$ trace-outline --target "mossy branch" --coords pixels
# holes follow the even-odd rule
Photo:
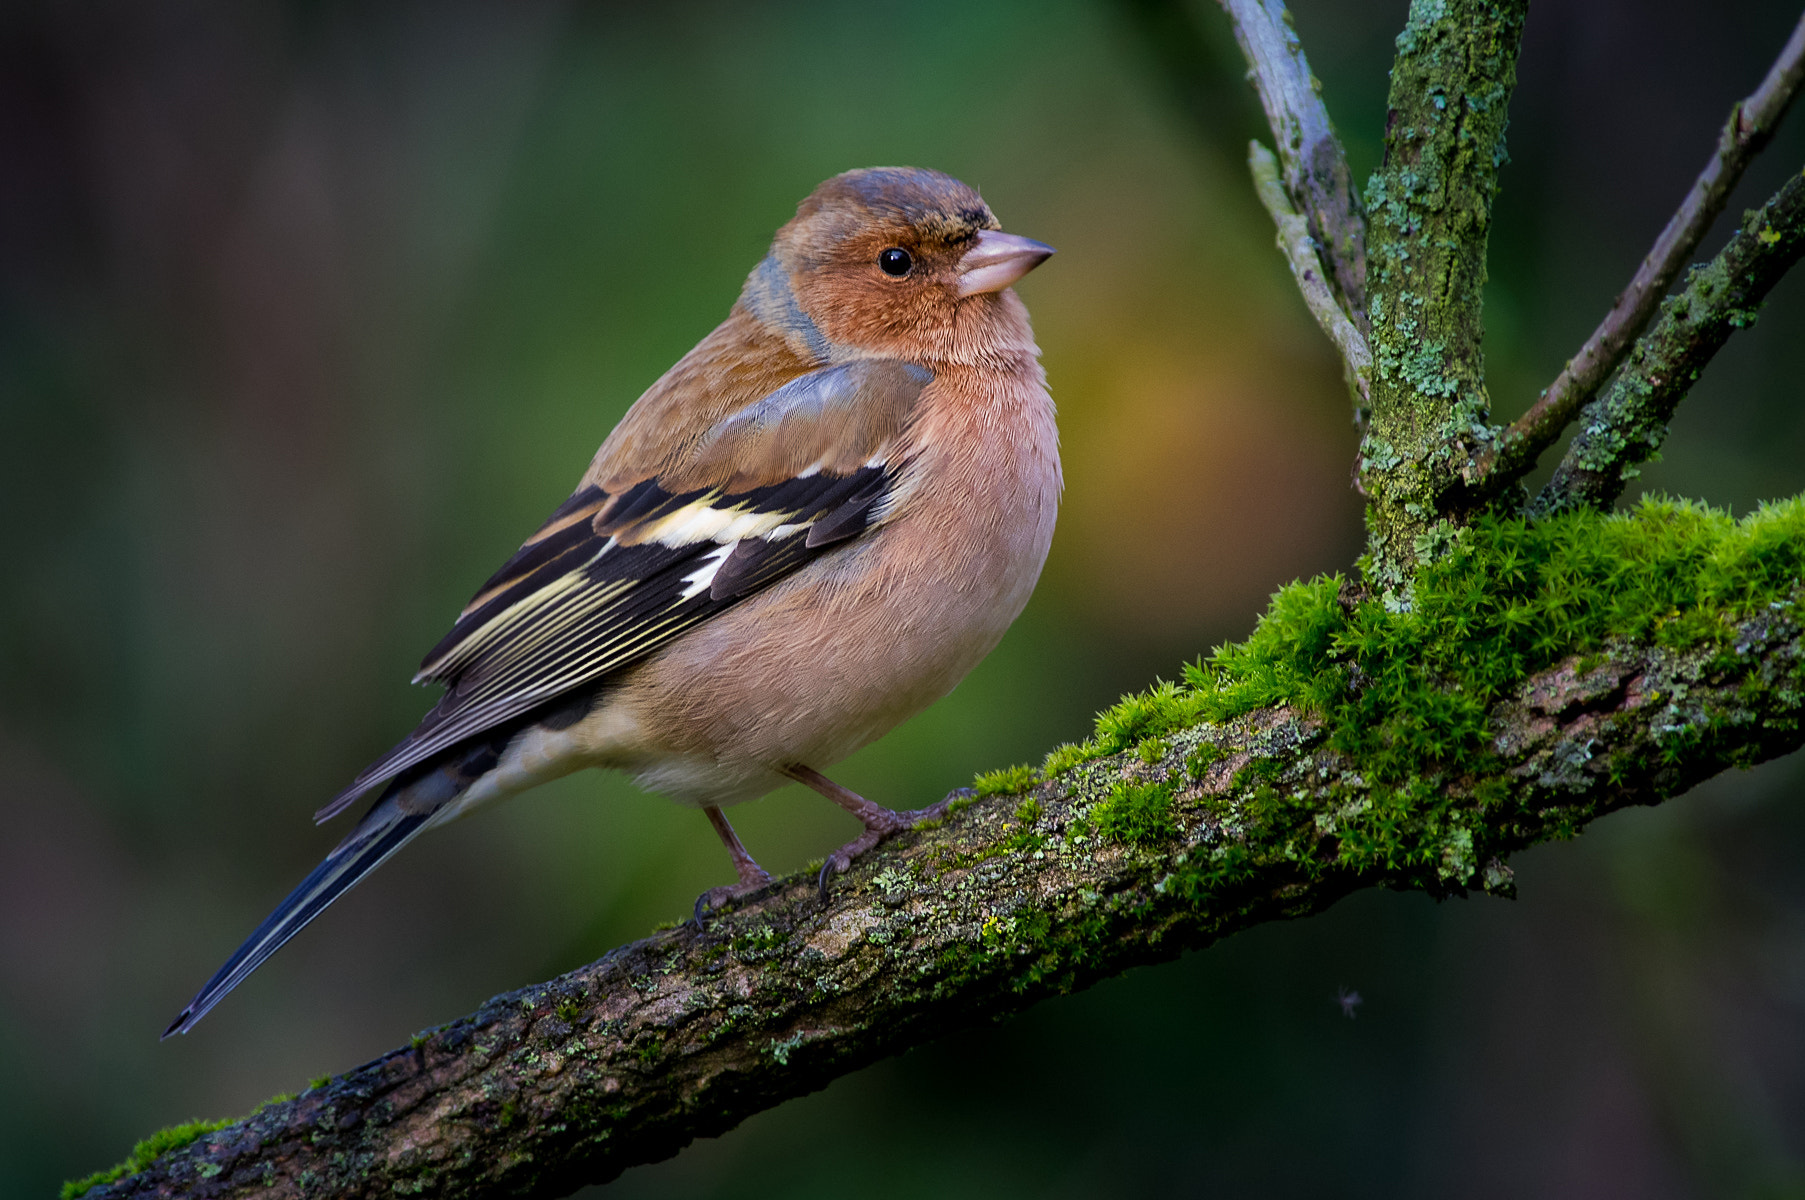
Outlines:
[[[1474,468],[1474,493],[1495,496],[1532,468],[1540,454],[1559,438],[1574,417],[1619,366],[1633,341],[1646,328],[1675,279],[1721,211],[1749,163],[1764,149],[1805,79],[1805,18],[1804,14],[1756,91],[1733,106],[1710,160],[1603,321],[1530,409],[1502,433],[1494,447],[1482,453]]]
[[[1761,208],[1748,213],[1742,227],[1714,259],[1692,270],[1682,291],[1662,303],[1660,319],[1637,344],[1607,391],[1583,410],[1579,429],[1555,474],[1530,507],[1533,515],[1545,515],[1580,507],[1609,508],[1645,461],[1658,452],[1675,409],[1709,362],[1735,330],[1752,325],[1768,292],[1805,253],[1805,175],[1796,174]]]
[[[1606,811],[1668,798],[1717,771],[1783,753],[1805,742],[1805,634],[1796,611],[1805,585],[1805,502],[1790,502],[1740,521],[1683,504],[1649,504],[1628,517],[1575,512],[1539,524],[1483,519],[1418,576],[1414,609],[1400,613],[1330,577],[1281,591],[1252,639],[1103,714],[1090,741],[1055,752],[1043,769],[992,773],[972,803],[938,826],[908,833],[858,863],[823,906],[811,877],[793,877],[703,928],[687,925],[621,948],[568,976],[507,995],[366,1065],[224,1127],[194,1126],[162,1140],[165,1152],[86,1192],[92,1197],[555,1196],[653,1160],[889,1054],[1270,920],[1307,915],[1362,887],[1511,891],[1510,853],[1576,831]]]
[[[1436,556],[1456,530],[1448,518],[1465,470],[1492,441],[1482,355],[1481,301],[1491,216],[1527,0],[1413,0],[1392,70],[1383,165],[1368,184],[1370,336],[1374,364],[1372,417],[1361,446],[1360,477],[1368,499],[1368,582],[1406,603],[1415,565]]]

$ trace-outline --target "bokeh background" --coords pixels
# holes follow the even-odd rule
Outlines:
[[[680,916],[729,866],[701,817],[592,773],[419,841],[278,956],[189,1037],[159,1045],[155,1035],[219,961],[340,835],[308,815],[427,706],[405,680],[474,587],[563,496],[631,399],[722,316],[775,228],[820,178],[857,164],[933,164],[979,185],[1009,228],[1056,244],[1061,255],[1023,283],[1062,416],[1068,496],[1042,587],[1004,646],[947,701],[843,767],[845,783],[904,806],[1083,734],[1095,709],[1248,629],[1272,588],[1353,561],[1361,517],[1348,481],[1355,440],[1334,359],[1293,293],[1239,158],[1258,117],[1211,4],[1197,86],[1173,87],[1171,28],[1104,0],[629,5],[184,1],[14,3],[0,13],[0,1081],[0,1195],[45,1195],[176,1120],[236,1114]],[[1805,1196],[1805,771],[1787,759],[1518,857],[1519,901],[1369,893],[885,1062],[587,1195],[598,1197],[1248,1195],[1252,1196]],[[1531,14],[1493,247],[1488,346],[1497,412],[1514,417],[1589,332],[1699,168],[1732,101],[1752,89],[1798,15],[1791,0],[1567,0]],[[1791,278],[1691,397],[1648,484],[1736,508],[1805,488],[1805,283]],[[1297,0],[1297,21],[1361,179],[1374,167],[1399,1]],[[751,848],[772,869],[793,870],[849,836],[850,822],[809,794],[783,792],[733,814]],[[1798,113],[1731,204],[1756,204],[1805,159]]]

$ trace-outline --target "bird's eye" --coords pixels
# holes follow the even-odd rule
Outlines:
[[[911,255],[905,250],[895,247],[884,249],[879,255],[878,262],[881,269],[887,274],[894,277],[904,276],[912,269],[913,263]]]

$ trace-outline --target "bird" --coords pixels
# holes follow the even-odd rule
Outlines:
[[[851,170],[820,183],[776,234],[724,320],[630,406],[570,495],[473,596],[414,678],[447,689],[414,730],[315,814],[322,823],[376,793],[357,825],[240,946],[162,1034],[185,1033],[303,926],[419,834],[494,801],[586,767],[620,770],[644,789],[701,810],[726,848],[738,878],[699,897],[697,920],[774,882],[736,836],[723,810],[796,781],[858,817],[863,832],[825,859],[820,890],[860,855],[938,808],[899,813],[856,794],[820,773],[948,693],[999,641],[1027,603],[1050,547],[1062,486],[1054,408],[1025,307],[1010,286],[1054,253],[1052,246],[1005,231],[975,188],[933,169],[892,167]]]

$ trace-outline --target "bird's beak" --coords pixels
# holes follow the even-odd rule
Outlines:
[[[987,229],[980,233],[971,248],[960,259],[958,267],[958,293],[961,297],[1002,291],[1055,253],[1054,248],[1033,239]]]

